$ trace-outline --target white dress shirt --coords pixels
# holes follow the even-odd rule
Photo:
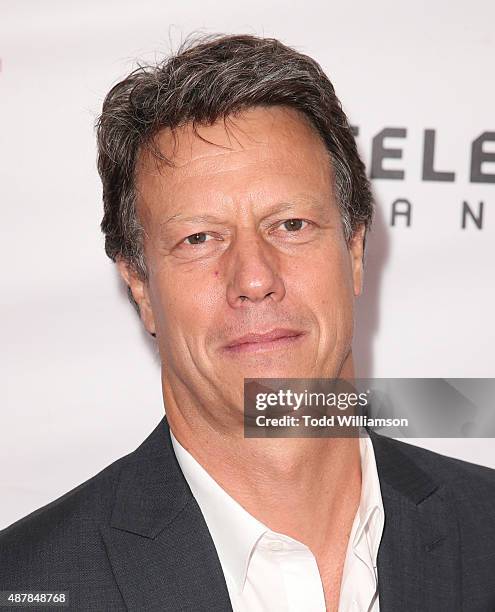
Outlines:
[[[323,586],[315,558],[307,546],[292,538],[271,530],[251,515],[223,489],[176,439],[171,431],[172,444],[181,469],[202,512],[216,548],[223,571],[234,612],[325,612],[325,604]],[[373,447],[368,435],[359,439],[362,471],[362,482],[360,503],[354,519],[344,564],[339,601],[339,612],[379,612],[376,560],[384,523],[384,513]]]

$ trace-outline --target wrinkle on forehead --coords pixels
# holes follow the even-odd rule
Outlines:
[[[210,125],[195,125],[188,123],[174,129],[164,128],[155,135],[154,141],[160,156],[153,154],[153,148],[144,148],[139,155],[139,170],[151,173],[153,168],[157,171],[164,167],[177,169],[185,165],[203,160],[257,149],[261,157],[262,151],[270,146],[274,132],[278,141],[281,137],[287,140],[292,140],[295,126],[297,132],[313,138],[317,137],[326,149],[320,135],[303,113],[289,107],[279,106],[256,106],[225,117]]]
[[[226,181],[241,171],[246,181],[262,177],[264,172],[274,171],[280,175],[311,174],[311,180],[326,185],[332,174],[330,159],[327,149],[321,137],[304,114],[292,108],[276,106],[272,107],[255,107],[222,119],[211,125],[193,126],[191,122],[173,130],[165,128],[155,136],[156,144],[163,156],[172,161],[172,166],[145,149],[141,154],[136,172],[136,184],[140,209],[148,208],[150,196],[153,192],[165,198],[170,190],[180,190],[197,180],[210,181],[224,176]]]

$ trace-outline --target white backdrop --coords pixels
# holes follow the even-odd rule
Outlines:
[[[381,377],[495,377],[493,356],[495,297],[495,183],[470,181],[471,143],[485,132],[495,132],[495,83],[493,77],[495,4],[490,0],[460,1],[456,0],[347,2],[256,0],[240,4],[224,0],[138,1],[5,1],[0,2],[0,48],[2,259],[2,368],[5,393],[1,411],[0,482],[0,528],[65,493],[136,447],[163,416],[158,357],[125,295],[113,265],[106,257],[99,228],[102,212],[100,183],[96,170],[93,124],[108,88],[134,68],[136,58],[158,59],[192,30],[274,36],[317,59],[329,75],[354,126],[359,127],[358,143],[370,170],[372,142],[384,128],[401,128],[401,137],[384,139],[382,147],[401,150],[401,157],[382,161],[383,169],[405,171],[402,179],[373,178],[378,207],[375,229],[369,240],[364,294],[358,305],[355,351],[358,375]],[[443,453],[495,467],[494,440],[413,440]],[[436,130],[434,170],[455,173],[455,181],[422,180],[424,130]],[[402,216],[391,226],[392,203],[399,198],[409,200],[412,212],[409,227]],[[482,229],[469,217],[462,229],[462,207],[465,200],[476,216],[483,201]],[[495,163],[487,161],[478,169],[495,177]],[[484,156],[495,152],[495,140],[483,144]]]

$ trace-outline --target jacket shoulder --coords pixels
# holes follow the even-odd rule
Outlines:
[[[395,447],[412,460],[426,473],[435,481],[454,487],[459,484],[468,482],[483,489],[488,495],[492,495],[495,502],[495,469],[452,457],[418,446],[400,440],[388,439],[387,443]]]
[[[422,474],[421,480],[429,482],[428,488],[432,491],[436,491],[438,496],[445,501],[447,510],[456,516],[461,530],[470,536],[477,534],[481,537],[487,536],[495,542],[495,469],[448,456],[402,441],[380,436],[382,440],[379,452],[388,455],[388,464],[397,460],[393,469],[401,471],[401,481],[406,483]],[[416,475],[412,477],[412,469]]]
[[[0,531],[0,590],[7,588],[49,588],[58,586],[53,583],[53,576],[67,575],[68,568],[81,568],[82,559],[92,560],[98,565],[101,561],[99,552],[102,547],[99,538],[99,525],[110,520],[113,498],[121,468],[134,453],[130,453],[113,462],[98,473],[53,501],[23,517]]]

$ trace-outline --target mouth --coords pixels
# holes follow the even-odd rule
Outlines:
[[[248,353],[280,349],[286,348],[298,342],[305,336],[305,332],[299,330],[287,329],[274,329],[264,333],[253,333],[247,334],[232,341],[223,347],[226,352],[231,354]]]

